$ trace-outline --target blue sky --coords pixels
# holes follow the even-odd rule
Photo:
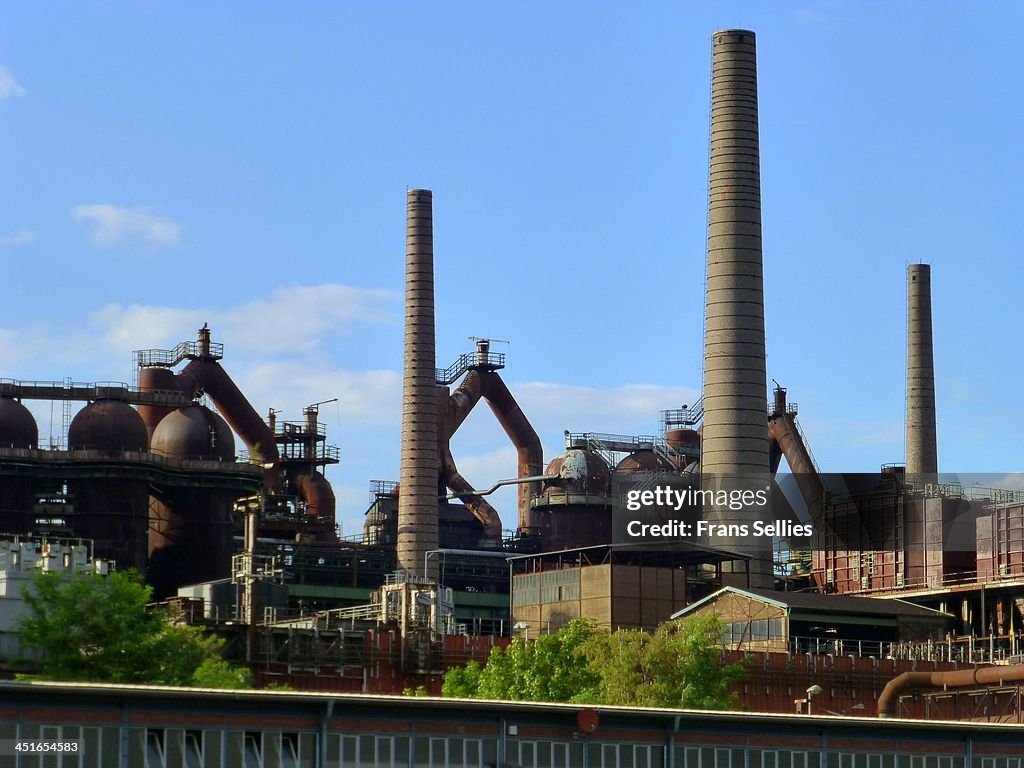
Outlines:
[[[0,320],[0,378],[130,380],[132,349],[174,346],[207,320],[226,349],[224,365],[262,414],[272,407],[297,420],[304,404],[339,396],[321,412],[344,461],[328,475],[338,490],[346,534],[360,527],[369,479],[398,477],[405,189],[431,187],[435,201],[438,363],[445,366],[470,347],[470,334],[511,340],[506,378],[552,455],[560,449],[562,429],[652,433],[660,410],[692,402],[701,382],[710,48],[714,29],[740,26],[758,33],[768,372],[790,389],[819,465],[830,471],[868,470],[903,457],[905,265],[916,260],[933,264],[940,465],[945,471],[1021,471],[1020,335],[1023,99],[1018,40],[1024,6],[1016,2],[530,3],[188,3],[99,1],[4,4],[0,10],[0,249],[5,310]],[[478,487],[515,474],[514,452],[484,407],[462,428],[453,446],[462,473]],[[41,434],[50,433],[50,403],[36,403]],[[498,498],[505,525],[514,525],[513,495]]]

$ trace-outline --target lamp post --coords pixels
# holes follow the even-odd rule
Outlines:
[[[814,684],[806,690],[806,697],[805,701],[807,706],[807,713],[808,715],[812,714],[812,698],[824,691],[820,685]]]
[[[526,621],[520,621],[515,623],[512,627],[512,631],[519,631],[523,632],[523,638],[526,643],[529,639],[528,635],[529,625]]]

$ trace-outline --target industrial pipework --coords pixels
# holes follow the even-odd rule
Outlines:
[[[945,688],[991,685],[1002,685],[1008,682],[1020,683],[1024,681],[1024,665],[996,665],[996,666],[937,672],[905,672],[890,680],[884,688],[877,702],[878,718],[890,718],[894,716],[900,694],[909,690],[925,688]]]
[[[413,189],[407,193],[407,232],[405,322],[402,422],[397,554],[399,570],[428,577],[425,554],[438,548],[438,523],[439,511],[438,488],[439,467],[434,305],[432,194],[429,190]]]
[[[140,363],[140,391],[160,390],[181,392],[192,399],[203,393],[208,394],[232,429],[241,437],[254,459],[262,462],[265,472],[265,490],[276,493],[280,484],[279,455],[273,431],[261,418],[217,360],[220,356],[221,345],[212,345],[210,329],[205,325],[199,329],[196,344],[182,343],[174,351],[148,350],[136,353]],[[157,425],[172,409],[161,406],[150,406],[139,410],[151,439]],[[186,358],[190,362],[176,375],[168,369]]]
[[[780,456],[784,456],[813,521],[816,523],[820,521],[824,499],[824,488],[817,467],[796,421],[796,407],[787,403],[787,390],[778,385],[774,391],[774,400],[769,422],[769,441],[773,449],[777,446]],[[777,470],[778,464],[773,461],[772,472]]]
[[[702,485],[713,487],[717,482],[756,481],[769,475],[768,431],[764,422],[767,410],[756,61],[755,34],[746,30],[726,30],[715,33],[713,47],[704,366],[703,420],[701,450]],[[719,541],[719,544],[751,554],[751,586],[772,586],[773,559],[770,541],[753,544],[749,540]],[[751,523],[726,509],[705,510],[707,518],[720,522]]]
[[[930,265],[912,264],[907,267],[908,312],[905,447],[906,477],[912,482],[927,482],[938,474],[937,455],[935,393],[930,278]]]

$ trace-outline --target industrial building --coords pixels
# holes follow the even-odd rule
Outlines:
[[[943,484],[938,465],[929,265],[912,264],[907,271],[906,463],[838,484],[818,467],[785,387],[767,387],[755,34],[727,29],[713,36],[703,395],[694,405],[664,411],[658,436],[566,432],[565,451],[545,462],[539,436],[501,377],[507,361],[484,338],[447,368],[437,367],[435,330],[433,196],[429,189],[408,190],[406,213],[406,284],[401,453],[397,481],[375,481],[360,540],[343,540],[336,535],[334,491],[323,473],[340,459],[312,403],[296,423],[261,417],[221,364],[226,351],[206,325],[173,349],[136,352],[137,382],[125,384],[0,380],[0,531],[26,541],[90,539],[93,557],[143,572],[158,596],[229,638],[236,658],[252,665],[259,679],[343,691],[397,692],[421,684],[436,692],[445,669],[486,655],[514,635],[531,638],[586,616],[609,628],[650,628],[674,616],[711,609],[727,617],[737,651],[758,651],[744,698],[762,708],[793,712],[794,680],[827,687],[831,709],[871,712],[889,679],[905,673],[953,674],[983,663],[1017,661],[1024,614],[1024,494]],[[772,493],[771,508],[755,512],[713,502],[687,507],[689,518],[737,528],[791,514],[814,526],[812,537],[696,536],[667,547],[644,541],[623,546],[615,529],[623,489],[648,489],[660,483],[709,492],[771,488],[784,459],[792,474],[792,498]],[[463,477],[450,441],[482,399],[517,451],[508,479]],[[50,400],[65,405],[66,439],[44,448],[24,399]],[[1018,700],[1014,674],[999,674],[995,689],[979,678],[966,690],[989,716]],[[803,721],[793,726],[792,745],[803,744],[800,768],[834,763],[821,734]],[[920,768],[901,734],[888,739],[869,765]],[[501,485],[517,485],[516,527],[507,532],[487,496]],[[688,746],[632,752],[638,765],[692,765]],[[901,711],[957,717],[980,710],[935,702],[925,692]],[[480,740],[473,765],[511,755],[511,733],[480,725],[492,743],[486,760]],[[723,743],[735,759],[754,760],[747,725],[737,725]],[[591,765],[634,765],[604,760],[569,729],[561,755],[590,755]],[[193,725],[156,738],[160,750],[183,749]],[[245,727],[215,742],[234,754],[250,749]],[[144,728],[111,736],[145,752],[150,737]],[[418,753],[420,737],[410,731],[401,749]],[[977,762],[964,734],[958,760]],[[682,737],[661,731],[650,745]],[[87,403],[72,420],[69,402]],[[704,765],[729,764],[714,752]]]
[[[0,740],[44,740],[75,745],[75,753],[61,756],[61,765],[113,768],[205,766],[209,768],[315,768],[495,768],[736,768],[743,766],[922,768],[1018,768],[1021,762],[1019,725],[938,721],[878,720],[855,716],[731,713],[372,696],[305,693],[232,692],[184,689],[82,685],[0,684]],[[13,768],[39,764],[34,756],[5,758]]]

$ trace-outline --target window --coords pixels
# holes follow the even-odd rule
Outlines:
[[[146,768],[166,768],[165,735],[163,729],[146,729]]]
[[[185,768],[203,768],[203,735],[201,731],[186,731],[184,737],[184,764]]]

